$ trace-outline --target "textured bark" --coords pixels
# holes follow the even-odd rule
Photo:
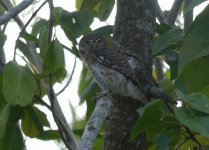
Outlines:
[[[152,63],[151,46],[153,42],[154,36],[155,13],[154,0],[117,0],[117,11],[113,36],[113,47],[123,52],[136,56],[140,62],[146,66],[146,76],[152,78]],[[136,109],[140,107],[140,104],[135,101],[128,98],[122,97],[124,98],[115,98],[110,112],[108,116],[104,146],[104,149],[109,150],[118,149],[123,150],[141,149],[139,150],[147,149],[145,136],[143,133],[136,141],[130,142],[130,133],[137,120],[139,117],[138,112],[137,114]]]

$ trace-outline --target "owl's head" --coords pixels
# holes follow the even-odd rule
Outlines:
[[[90,35],[82,36],[84,37],[80,40],[79,45],[79,50],[82,51],[92,51],[97,50],[103,48],[107,48],[108,46],[106,39],[101,35],[97,34],[88,34]]]

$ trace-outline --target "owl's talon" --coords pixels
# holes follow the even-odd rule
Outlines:
[[[103,90],[103,91],[96,93],[94,97],[93,95],[93,100],[95,101],[102,97],[107,96],[109,96],[109,90]]]

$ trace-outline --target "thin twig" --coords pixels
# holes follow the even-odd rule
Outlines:
[[[180,147],[187,142],[190,138],[191,137],[188,137],[184,139],[185,140],[181,142],[175,149],[175,150],[179,150]]]
[[[189,139],[188,140],[190,139],[191,140],[195,142],[199,147],[202,147],[201,143],[196,139],[195,134],[191,132],[191,131],[187,126],[183,125],[182,126],[185,130],[188,135],[184,135],[187,136],[188,136]],[[173,110],[170,106],[169,104],[165,103],[173,115],[175,116],[175,114]],[[187,141],[183,141],[182,143],[188,141],[186,140]]]
[[[49,100],[50,100],[51,105],[52,113],[54,120],[56,123],[63,141],[68,149],[71,150],[72,150],[76,149],[77,145],[77,144],[73,136],[72,130],[70,129],[64,116],[62,112],[58,102],[57,99],[56,95],[55,95],[52,83],[52,77],[50,73],[49,80],[49,84],[47,92]]]
[[[47,108],[51,111],[52,111],[51,106],[50,106],[44,101],[39,97],[41,96],[35,95],[35,99],[39,101],[40,103],[41,104]]]
[[[56,123],[63,141],[65,145],[69,150],[73,150],[76,149],[77,145],[73,136],[71,129],[65,124],[66,120],[62,120],[65,119],[65,118],[59,105],[57,101],[57,98],[54,92],[52,82],[52,76],[50,73],[49,78],[50,80],[48,90],[49,88],[48,94],[51,104],[52,112],[54,120]],[[48,2],[50,10],[50,23],[49,28],[48,43],[50,43],[52,38],[54,23],[54,9],[53,0],[49,0]],[[62,117],[61,118],[58,114],[59,112],[61,116],[62,114]]]
[[[69,78],[66,84],[56,95],[57,96],[63,92],[69,85],[72,79],[72,77],[74,73],[76,65],[76,57],[75,57],[73,69],[72,70]]]
[[[49,20],[50,21],[49,28],[49,32],[48,35],[49,33],[48,38],[48,40],[49,44],[52,38],[54,23],[54,7],[53,0],[49,0],[48,2],[50,11],[50,15]]]
[[[32,20],[37,14],[40,10],[47,2],[49,0],[45,0],[38,8],[32,15],[23,27],[22,29],[21,27],[21,30],[16,40],[17,41],[18,41],[20,37],[23,33],[23,31],[24,33],[26,29],[29,24]],[[13,60],[17,59],[16,58],[16,52],[17,48],[15,45]]]
[[[175,0],[170,11],[169,12],[167,19],[167,20],[170,25],[174,25],[176,20],[179,13],[179,11],[181,7],[183,0]]]
[[[26,8],[33,3],[34,0],[25,0],[23,1],[15,7],[11,9],[8,10],[6,14],[0,16],[0,25],[7,23],[10,19],[16,16],[22,11]]]
[[[156,17],[157,17],[160,23],[167,23],[167,19],[164,13],[161,9],[157,0],[154,0],[155,4],[156,13]]]
[[[8,11],[9,10],[13,8],[14,7],[10,0],[2,0],[4,1],[0,1],[0,3],[4,8],[4,9]],[[14,19],[19,27],[22,28],[24,25],[22,21],[19,17],[18,15],[14,17]]]
[[[92,144],[93,145],[97,135],[98,135],[100,129],[103,122],[106,118],[108,114],[112,104],[111,98],[108,96],[103,96],[105,97],[100,97],[97,101],[96,105],[93,112],[86,125],[82,136],[81,138],[81,142],[79,146],[78,145],[78,150],[90,150],[92,148]]]
[[[163,68],[161,60],[159,57],[155,57],[157,58],[154,58],[154,63],[156,70],[157,77],[157,81],[159,81],[163,79],[164,77]]]

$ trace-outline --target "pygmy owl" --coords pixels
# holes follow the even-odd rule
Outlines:
[[[137,60],[137,58],[128,54],[125,54],[112,48],[108,48],[108,45],[106,40],[103,36],[95,34],[90,34],[85,36],[80,40],[79,47],[80,54],[82,58],[85,65],[93,75],[96,81],[102,90],[109,90],[110,94],[115,95],[128,96],[133,98],[139,100],[145,104],[147,101],[145,95],[149,97],[158,98],[162,99],[169,103],[176,104],[176,102],[173,98],[168,95],[161,89],[156,86],[154,80],[150,80],[146,75],[143,64]]]
[[[143,95],[140,89],[141,88],[137,83],[136,77],[128,61],[127,57],[123,55],[119,52],[113,49],[109,48],[106,40],[103,36],[95,34],[90,34],[85,36],[80,40],[79,45],[79,51],[84,64],[92,74],[93,74],[94,78],[102,90],[108,90],[112,96],[116,95],[127,96],[131,97],[135,99],[144,99],[143,103],[145,103],[144,97],[142,98]]]

